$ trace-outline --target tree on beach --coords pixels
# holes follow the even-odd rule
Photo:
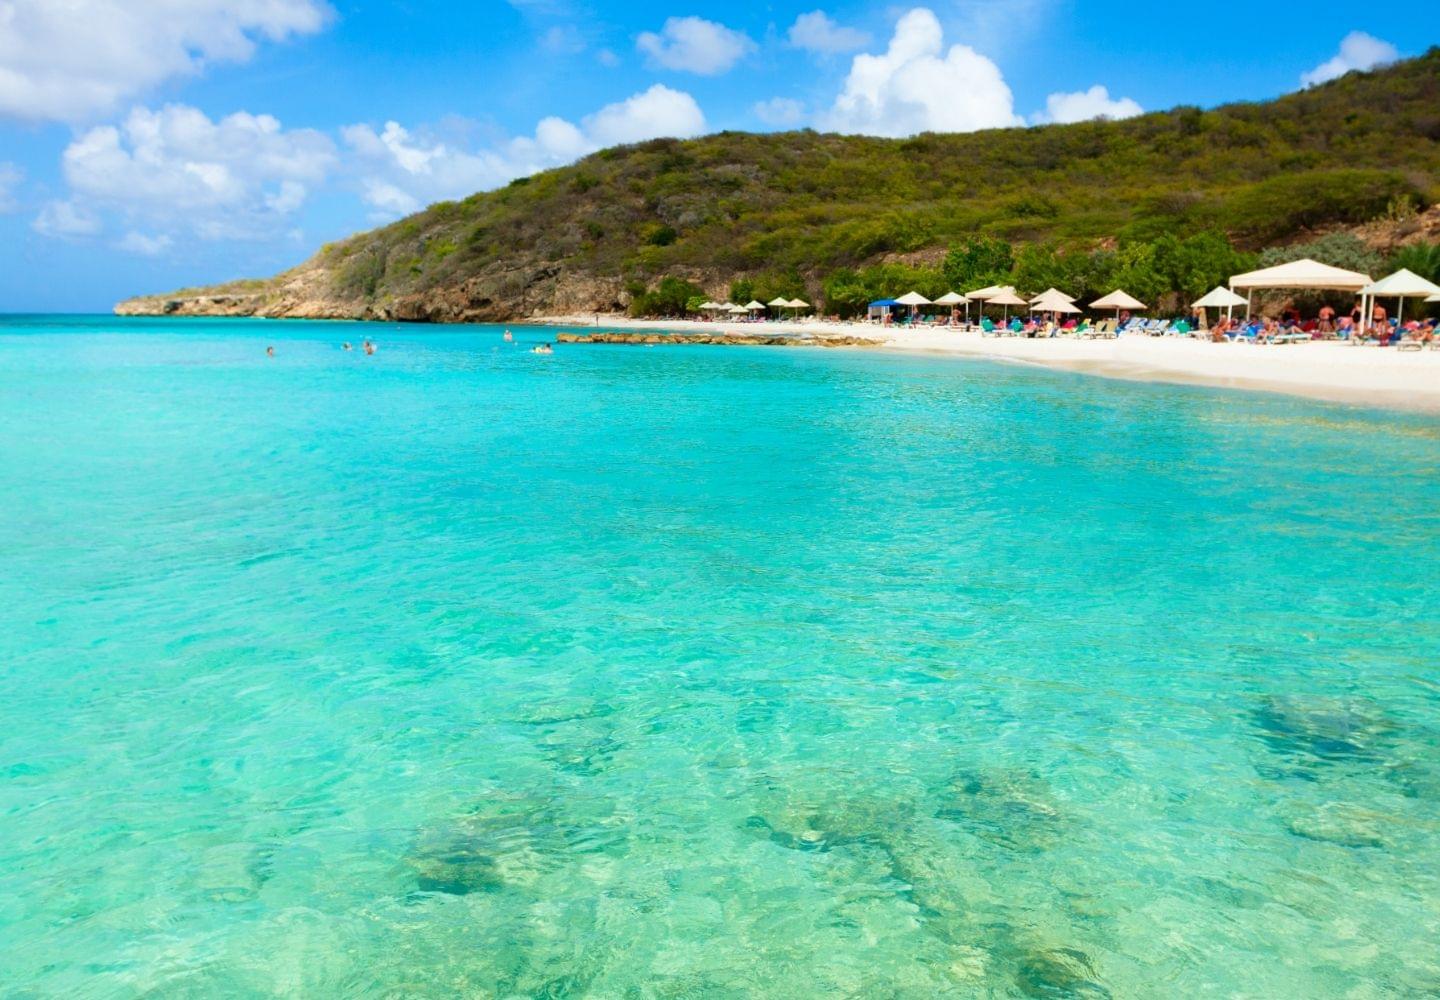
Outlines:
[[[1014,266],[1014,251],[1009,243],[991,236],[980,235],[972,237],[950,249],[943,261],[942,270],[946,279],[955,290],[962,292],[997,283],[1008,279]]]

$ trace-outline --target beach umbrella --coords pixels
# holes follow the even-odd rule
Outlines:
[[[896,299],[897,303],[909,307],[912,317],[916,315],[920,306],[930,304],[931,300],[922,295],[913,290],[901,296]]]
[[[980,302],[982,317],[984,305],[996,296],[1008,292],[1014,294],[1014,286],[988,286],[965,293],[966,299]]]
[[[1075,297],[1062,292],[1052,286],[1044,292],[1030,300],[1031,305],[1038,304],[1041,299],[1062,299],[1068,303],[1075,303]]]
[[[1419,298],[1427,300],[1433,296],[1440,296],[1440,287],[1407,269],[1402,269],[1395,273],[1366,286],[1362,291],[1362,295],[1367,296],[1372,300],[1378,297],[1393,297],[1398,299],[1397,322],[1403,319],[1404,299],[1409,298]]]
[[[802,310],[807,310],[811,308],[810,304],[802,299],[796,298],[786,304],[791,308]]]
[[[1435,295],[1428,296],[1424,301],[1428,303],[1440,303],[1440,294]]]
[[[1028,304],[1025,299],[1016,294],[1013,288],[1001,289],[998,293],[990,296],[987,300],[990,305],[1002,305],[1004,309],[1004,319],[1008,321],[1008,308],[1012,306],[1024,307]]]
[[[1122,290],[1117,289],[1111,293],[1091,303],[1089,308],[1098,309],[1115,309],[1117,322],[1121,310],[1142,311],[1147,310],[1147,306]]]
[[[1030,301],[1032,311],[1048,313],[1063,313],[1068,314],[1079,313],[1081,310],[1073,304],[1073,300],[1053,289]]]
[[[987,287],[964,293],[966,297],[971,300],[982,301],[987,301],[997,295],[1007,292],[1014,293],[1014,286],[987,286]]]
[[[967,324],[968,322],[968,307],[969,299],[962,295],[953,291],[951,291],[934,300],[934,304],[951,307],[953,315],[954,307],[961,304],[965,304],[966,310]]]
[[[1217,287],[1192,304],[1192,308],[1226,308],[1228,317],[1233,315],[1233,307],[1241,305],[1247,305],[1248,300],[1221,286]]]

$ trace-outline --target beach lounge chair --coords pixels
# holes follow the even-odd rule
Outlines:
[[[980,328],[983,336],[992,336],[996,335],[996,328],[993,322],[987,317],[980,319]]]
[[[1397,351],[1421,351],[1424,347],[1423,343],[1419,340],[1415,339],[1411,339],[1407,337],[1399,341],[1396,345]]]

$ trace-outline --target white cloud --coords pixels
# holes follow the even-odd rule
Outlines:
[[[1361,31],[1352,31],[1342,41],[1337,54],[1301,76],[1302,86],[1313,86],[1339,77],[1353,70],[1367,70],[1396,60],[1399,56],[1399,51],[1394,45]]]
[[[102,229],[100,218],[87,208],[70,201],[56,200],[47,203],[32,223],[32,227],[36,232],[49,237],[66,238],[95,235]]]
[[[822,126],[835,131],[898,137],[924,131],[959,132],[1024,124],[1015,114],[1013,96],[996,64],[967,46],[958,44],[944,51],[942,27],[932,10],[917,7],[900,17],[886,52],[880,55],[862,54],[855,56],[845,85],[830,111],[820,117]]]
[[[583,52],[586,47],[585,39],[579,30],[573,25],[554,25],[541,35],[539,41],[541,48],[550,53],[571,55]]]
[[[576,124],[555,116],[541,120],[532,136],[519,137],[490,148],[470,151],[451,139],[423,130],[417,135],[392,120],[378,133],[368,125],[353,125],[343,129],[344,140],[357,157],[362,196],[380,219],[408,214],[434,201],[465,196],[550,167],[562,165],[603,147],[661,137],[689,137],[705,131],[704,114],[690,95],[658,84],[648,90],[605,107]]]
[[[612,68],[618,67],[621,63],[620,57],[610,49],[606,48],[598,51],[596,55],[597,60],[603,67]]]
[[[0,162],[0,213],[7,213],[15,211],[18,207],[18,202],[15,196],[16,190],[24,177],[23,172],[14,163]]]
[[[0,115],[25,119],[79,121],[113,109],[119,103],[172,77],[193,74],[214,62],[243,62],[251,57],[259,39],[277,41],[322,30],[332,13],[325,0],[0,0]]]
[[[753,104],[753,113],[765,124],[778,127],[792,127],[799,124],[804,119],[805,106],[799,101],[791,98],[776,97]]]
[[[1036,123],[1068,123],[1088,121],[1100,118],[1116,120],[1133,117],[1143,114],[1143,108],[1131,98],[1111,99],[1107,87],[1096,85],[1085,91],[1065,93],[1052,93],[1047,97],[1046,110],[1033,116]]]
[[[660,33],[644,32],[637,38],[637,48],[648,56],[652,63],[666,69],[695,73],[699,75],[717,75],[727,71],[742,58],[756,49],[755,43],[746,35],[718,23],[691,16],[668,18]]]
[[[78,135],[63,152],[62,167],[76,206],[93,216],[96,210],[116,211],[131,222],[171,231],[186,230],[206,239],[268,239],[305,201],[310,191],[325,180],[336,164],[334,143],[322,133],[304,129],[286,131],[273,116],[235,113],[216,122],[189,106],[171,105],[158,111],[135,107],[121,125],[95,127]]]
[[[811,51],[828,54],[848,52],[864,47],[870,42],[870,34],[861,30],[839,25],[823,11],[817,10],[799,16],[789,30],[788,39],[793,46]]]
[[[121,240],[117,242],[116,247],[120,250],[145,256],[156,256],[163,253],[171,247],[173,242],[170,236],[164,235],[148,235],[135,231],[130,231]]]

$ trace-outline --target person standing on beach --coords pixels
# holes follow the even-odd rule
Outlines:
[[[1322,306],[1318,313],[1318,332],[1322,334],[1333,334],[1335,330],[1335,326],[1334,322],[1336,313],[1333,307],[1327,304]]]

